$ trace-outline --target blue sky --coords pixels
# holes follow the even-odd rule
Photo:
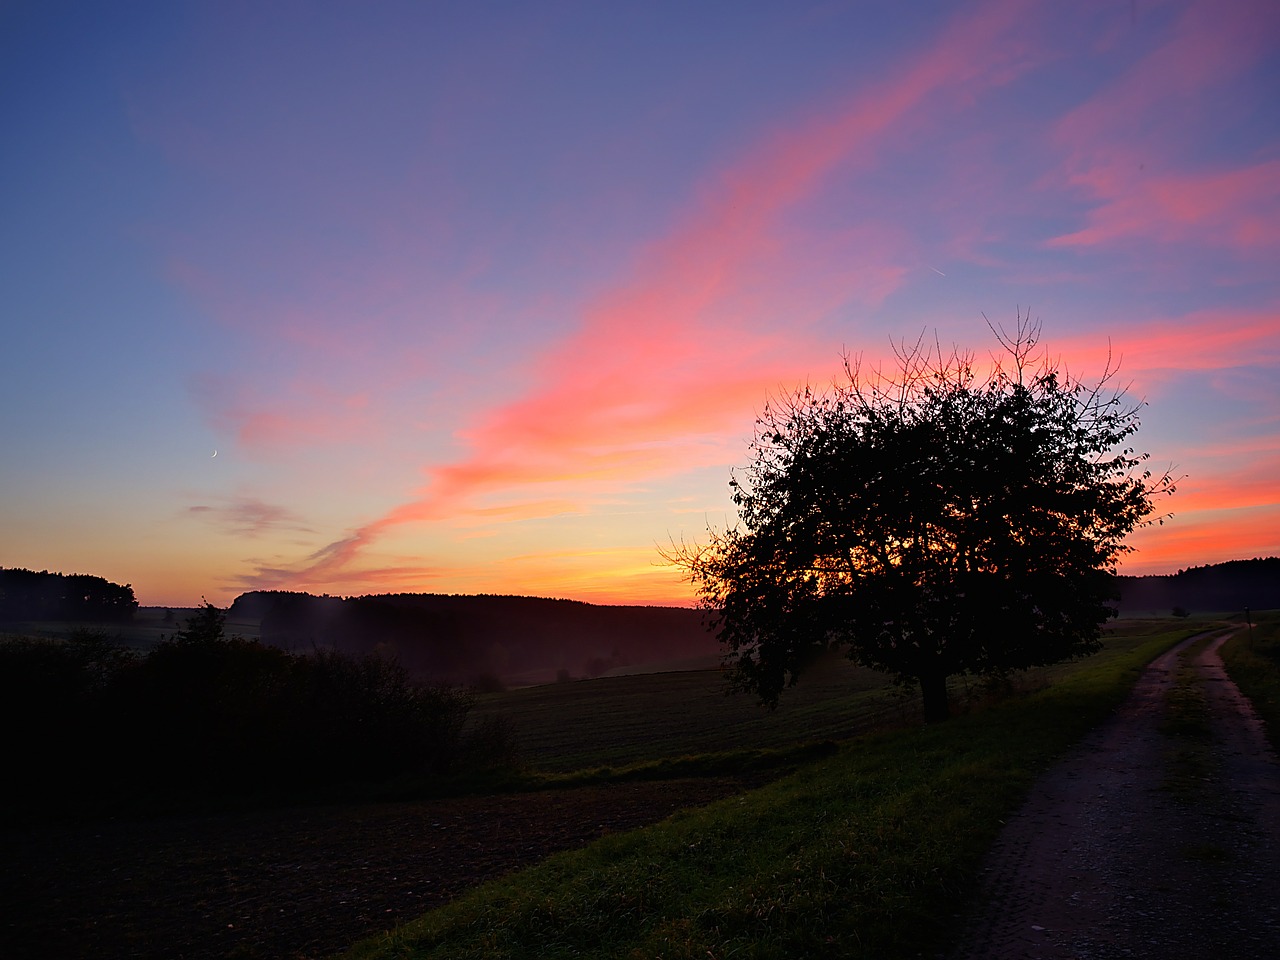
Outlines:
[[[1065,6],[1014,2],[892,3],[182,4],[10,3],[0,10],[0,392],[0,564],[93,573],[133,584],[144,603],[224,602],[255,585],[347,594],[389,590],[518,593],[646,602],[688,602],[689,588],[658,562],[657,545],[732,521],[728,471],[745,462],[753,417],[770,394],[837,374],[842,349],[877,359],[923,331],[983,355],[992,345],[982,314],[1002,323],[1030,308],[1050,350],[1082,375],[1100,373],[1110,344],[1136,397],[1148,400],[1139,445],[1186,476],[1166,525],[1136,534],[1126,571],[1149,572],[1280,551],[1280,272],[1280,10],[1271,2],[1089,2]]]

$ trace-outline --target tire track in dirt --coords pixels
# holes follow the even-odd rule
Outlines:
[[[1224,670],[1217,651],[1229,630],[1196,655],[1186,652],[1203,634],[1183,642],[1148,665],[1123,707],[1037,782],[1022,809],[1009,821],[989,855],[983,875],[980,907],[952,960],[1107,960],[1129,958],[1240,960],[1280,957],[1280,765],[1266,740],[1262,723]],[[1162,729],[1168,696],[1183,662],[1194,669],[1209,712],[1212,736],[1206,741],[1209,777],[1188,791],[1168,789],[1178,743]]]

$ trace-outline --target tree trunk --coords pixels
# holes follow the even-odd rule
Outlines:
[[[934,723],[942,721],[949,717],[949,707],[945,674],[939,673],[920,676],[924,718],[926,723]]]

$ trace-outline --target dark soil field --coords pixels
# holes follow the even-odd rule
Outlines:
[[[452,899],[475,884],[535,863],[558,851],[579,847],[607,833],[627,831],[663,819],[680,808],[701,805],[751,787],[760,781],[719,778],[635,783],[425,802],[279,810],[249,814],[7,828],[1,833],[0,956],[7,960],[133,958],[176,960],[320,958]]]

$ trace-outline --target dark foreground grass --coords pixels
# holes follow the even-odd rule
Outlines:
[[[724,677],[715,669],[601,678],[518,689],[478,697],[473,714],[478,718],[500,716],[510,723],[525,763],[541,771],[570,772],[592,767],[631,765],[664,757],[732,751],[744,748],[785,748],[799,742],[846,738],[892,722],[914,722],[918,711],[913,695],[891,685],[890,678],[836,656],[814,667],[793,690],[789,690],[776,711],[762,710],[750,694],[727,694]]]
[[[358,944],[346,960],[378,958],[542,958],[575,957],[676,958],[912,957],[938,950],[954,936],[981,857],[1038,772],[1120,703],[1143,664],[1197,627],[1148,626],[1114,638],[1104,654],[1059,673],[1051,687],[938,725],[864,737],[770,785],[639,831],[605,838],[584,849],[553,857],[534,868],[488,884],[388,935]]]
[[[1280,753],[1280,610],[1252,614],[1253,625],[1237,631],[1233,638],[1225,643],[1220,651],[1228,674],[1253,705],[1266,724],[1268,735],[1274,748]]]

